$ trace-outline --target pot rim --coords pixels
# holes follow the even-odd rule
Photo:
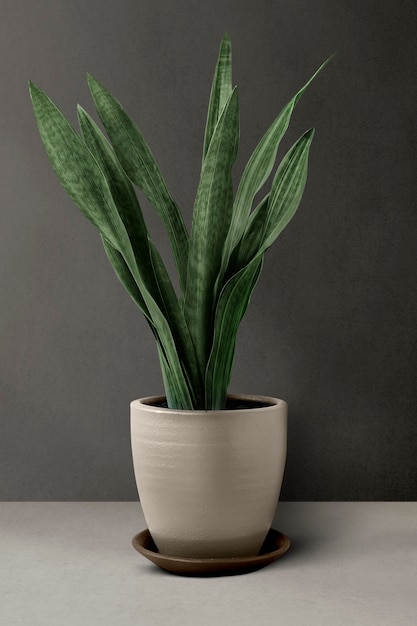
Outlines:
[[[275,410],[278,407],[283,408],[288,406],[286,401],[275,397],[259,395],[243,394],[228,394],[228,400],[232,400],[246,402],[260,403],[265,406],[258,406],[242,408],[208,410],[200,409],[176,409],[160,406],[158,404],[166,401],[166,397],[162,395],[158,396],[149,396],[133,400],[130,404],[132,409],[139,409],[155,413],[177,413],[182,415],[211,414],[235,414],[237,411],[242,412],[267,412]]]

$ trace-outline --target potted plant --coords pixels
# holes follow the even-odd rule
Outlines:
[[[166,396],[139,399],[131,403],[132,448],[138,491],[150,533],[160,553],[179,558],[242,558],[257,555],[271,526],[280,491],[286,455],[287,404],[281,399],[250,396],[227,396],[235,348],[237,332],[262,268],[265,253],[298,209],[306,181],[308,156],[314,130],[307,130],[285,154],[260,202],[255,206],[255,199],[274,169],[279,144],[288,127],[294,107],[319,70],[280,112],[250,157],[234,195],[231,170],[238,151],[239,130],[238,91],[232,86],[231,45],[228,35],[222,39],[211,91],[205,132],[201,172],[189,235],[178,207],[167,188],[159,168],[143,136],[115,98],[98,80],[88,75],[90,91],[108,139],[84,109],[77,107],[81,134],[75,131],[61,112],[39,88],[30,82],[30,93],[39,131],[50,161],[63,186],[82,212],[99,230],[106,253],[119,279],[143,314],[155,338]],[[168,231],[179,280],[179,294],[175,290],[161,256],[150,238],[134,186],[138,187],[160,215]]]

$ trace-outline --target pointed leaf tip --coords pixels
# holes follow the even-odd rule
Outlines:
[[[94,77],[91,73],[87,73],[87,82],[90,88],[90,90],[93,86],[104,87],[100,82],[99,80]]]
[[[30,79],[28,82],[29,92],[32,100],[33,100],[33,96],[40,92],[41,91],[37,85],[33,82]]]

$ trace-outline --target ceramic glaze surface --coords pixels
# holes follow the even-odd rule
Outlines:
[[[257,555],[270,528],[279,497],[286,458],[287,426],[287,405],[284,401],[272,398],[240,396],[242,400],[256,400],[270,404],[266,407],[217,411],[181,411],[152,406],[159,398],[147,398],[131,402],[131,431],[133,462],[139,495],[147,525],[158,549],[162,554],[192,558],[212,558]]]

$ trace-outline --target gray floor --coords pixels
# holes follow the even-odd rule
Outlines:
[[[294,626],[411,626],[416,623],[417,607],[417,503],[280,503],[274,526],[292,537],[292,548],[282,559],[258,572],[239,576],[208,579],[184,578],[165,573],[135,552],[130,544],[131,537],[145,526],[138,503],[0,503],[0,624],[32,626],[234,626],[273,625]]]

